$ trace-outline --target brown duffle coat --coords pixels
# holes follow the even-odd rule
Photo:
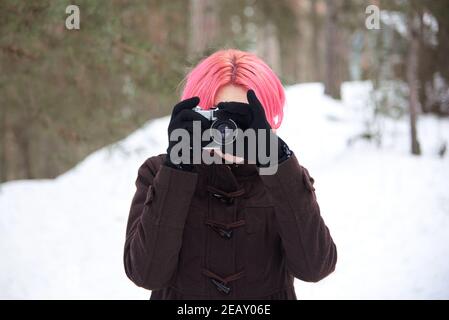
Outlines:
[[[293,285],[295,277],[304,281],[315,282],[324,278],[335,269],[337,258],[336,247],[322,218],[316,198],[313,179],[305,168],[298,163],[295,155],[280,164],[277,173],[273,175],[259,175],[255,165],[195,165],[196,172],[187,172],[162,165],[166,155],[162,154],[146,160],[139,169],[136,184],[137,189],[132,201],[127,228],[124,252],[124,263],[126,274],[137,286],[152,290],[150,299],[262,299],[297,299]]]

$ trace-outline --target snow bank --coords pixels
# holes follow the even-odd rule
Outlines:
[[[419,132],[425,154],[421,158],[408,155],[408,128],[406,120],[384,123],[385,144],[380,148],[361,140],[348,146],[348,140],[363,131],[363,111],[368,102],[369,83],[346,83],[343,88],[343,104],[323,96],[322,84],[303,84],[287,88],[286,117],[279,133],[288,143],[316,180],[317,193],[323,216],[337,244],[339,258],[336,271],[323,281],[312,285],[296,280],[296,291],[299,299],[394,298],[449,298],[449,195],[448,191],[449,171],[449,159],[437,157],[438,145],[445,139],[449,142],[449,122],[427,117],[420,117]],[[125,276],[122,259],[126,222],[138,167],[149,156],[165,152],[168,117],[151,121],[122,141],[93,153],[73,169],[53,180],[8,182],[0,186],[0,248],[2,255],[0,266],[0,298],[51,299],[126,299],[131,298],[148,299],[150,293],[133,285]]]

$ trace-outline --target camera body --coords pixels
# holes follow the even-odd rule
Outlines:
[[[212,140],[214,141],[203,149],[221,149],[222,146],[228,144],[233,143],[236,139],[238,131],[237,130],[237,125],[232,119],[220,117],[220,109],[216,108],[207,110],[202,109],[199,105],[192,109],[206,118],[210,121],[212,121],[211,127],[212,131]]]
[[[197,107],[193,108],[194,111],[200,114],[206,118],[210,121],[214,121],[217,120],[217,114],[218,108],[206,110],[204,110],[199,106],[195,106]]]

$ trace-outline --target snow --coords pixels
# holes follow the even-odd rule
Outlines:
[[[408,119],[398,121],[382,120],[384,139],[381,147],[360,139],[349,145],[347,141],[362,132],[370,86],[368,82],[344,83],[342,103],[323,96],[323,86],[317,83],[296,85],[287,88],[287,102],[285,118],[279,134],[296,153],[300,162],[308,168],[316,183],[316,190],[322,214],[338,247],[338,261],[336,271],[320,283],[307,283],[296,280],[295,287],[299,299],[412,299],[449,298],[449,195],[447,186],[449,179],[449,157],[440,158],[437,153],[442,142],[449,139],[449,121],[422,115],[417,126],[424,154],[419,157],[409,155]],[[149,299],[150,292],[135,286],[124,274],[122,258],[127,217],[138,167],[149,156],[165,152],[168,117],[152,120],[122,141],[97,151],[66,173],[53,180],[7,182],[0,186],[0,299]]]

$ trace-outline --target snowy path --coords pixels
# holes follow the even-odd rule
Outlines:
[[[304,84],[288,88],[286,118],[280,133],[315,178],[318,198],[324,218],[337,244],[339,257],[336,272],[320,283],[312,284],[296,281],[296,289],[299,299],[392,298],[449,298],[449,157],[442,159],[435,157],[437,144],[442,137],[449,140],[449,120],[439,122],[431,117],[424,118],[418,123],[425,154],[421,158],[408,155],[408,134],[406,121],[387,127],[389,138],[382,149],[360,142],[348,148],[347,139],[361,130],[361,109],[366,102],[367,84],[351,83],[344,86],[344,104],[338,103],[322,96],[322,86],[318,84]],[[126,298],[148,299],[150,292],[136,287],[127,279],[123,269],[122,256],[127,216],[138,166],[149,156],[164,151],[166,142],[165,134],[168,118],[162,118],[151,122],[119,143],[97,151],[73,169],[54,180],[8,182],[0,187],[0,298],[112,298]]]

